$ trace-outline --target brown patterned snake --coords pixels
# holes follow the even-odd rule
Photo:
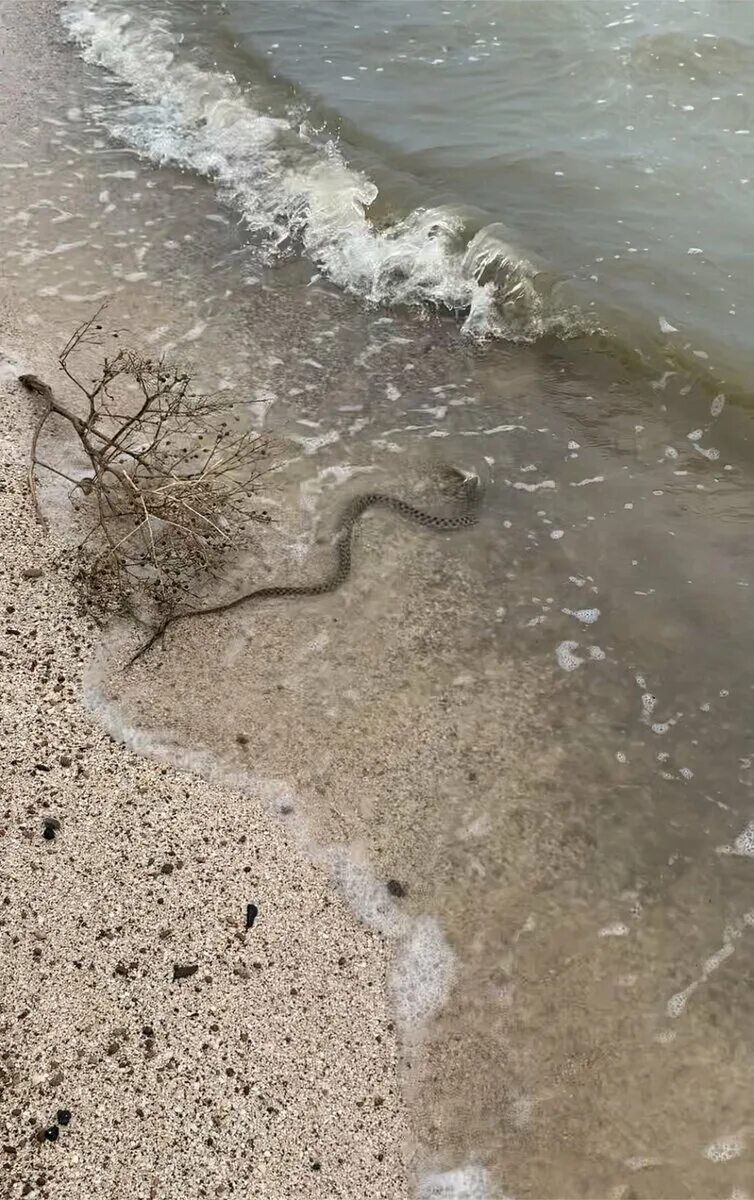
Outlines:
[[[331,573],[318,583],[295,585],[272,585],[252,590],[230,600],[166,617],[149,638],[129,660],[128,667],[144,654],[164,634],[168,627],[180,620],[230,611],[248,602],[287,597],[308,597],[334,592],[349,577],[352,565],[352,542],[354,526],[367,509],[375,507],[386,508],[409,520],[442,531],[451,531],[471,526],[477,522],[483,491],[479,478],[447,466],[442,473],[454,481],[454,487],[447,489],[458,503],[457,511],[449,515],[434,514],[388,493],[376,492],[363,493],[350,500],[340,515],[334,540],[336,561]]]

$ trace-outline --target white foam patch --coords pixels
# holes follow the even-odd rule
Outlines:
[[[443,1007],[455,977],[455,958],[447,943],[435,918],[426,916],[413,919],[413,927],[404,939],[394,960],[389,976],[390,993],[398,1024],[403,1034],[417,1034]]]
[[[732,845],[726,845],[718,847],[718,853],[738,855],[746,857],[754,857],[754,820],[751,820],[737,837]]]
[[[164,17],[129,12],[119,0],[65,0],[61,15],[68,33],[82,48],[85,61],[107,68],[128,85],[136,103],[109,121],[111,132],[154,161],[175,163],[211,178],[261,239],[271,259],[288,252],[296,244],[335,284],[373,303],[437,306],[464,316],[465,332],[529,341],[549,332],[565,336],[596,327],[596,322],[573,309],[559,310],[546,289],[538,286],[539,269],[512,248],[502,224],[490,224],[469,237],[462,213],[447,206],[416,209],[384,230],[376,227],[367,215],[379,192],[372,180],[346,163],[336,140],[324,142],[308,122],[271,117],[253,109],[249,95],[230,74],[203,69],[175,53],[179,42]]]
[[[695,981],[686,988],[675,994],[667,1001],[666,1008],[666,1013],[669,1018],[676,1019],[682,1015],[686,1008],[688,1001],[697,989],[699,985],[698,981]]]
[[[305,455],[310,455],[314,454],[327,445],[332,444],[340,440],[340,433],[336,430],[331,430],[320,435],[311,437],[306,437],[299,435],[289,434],[291,441],[295,442],[301,446]]]
[[[642,720],[648,721],[657,704],[657,700],[655,696],[649,693],[644,693],[641,698],[642,714]]]
[[[739,1157],[745,1149],[745,1140],[741,1134],[731,1134],[720,1138],[707,1145],[703,1151],[704,1157],[715,1163],[724,1163]]]
[[[555,490],[557,486],[555,480],[546,480],[533,484],[529,484],[522,481],[512,481],[506,480],[507,483],[515,489],[525,491],[531,493],[537,492],[541,490]]]
[[[617,922],[599,929],[599,938],[618,937],[628,936],[629,930],[628,926],[621,922]]]
[[[663,1159],[644,1156],[633,1156],[625,1160],[625,1166],[631,1171],[636,1172],[656,1167],[663,1165]],[[622,1189],[621,1195],[625,1194]]]
[[[488,1182],[487,1173],[483,1168],[471,1165],[443,1172],[427,1174],[421,1180],[419,1186],[419,1200],[493,1200],[488,1193]],[[499,1196],[495,1200],[511,1200],[511,1197]]]
[[[740,919],[726,926],[723,932],[723,945],[703,962],[699,976],[684,989],[671,997],[666,1004],[666,1013],[669,1018],[676,1019],[683,1014],[689,1000],[695,992],[735,952],[735,944],[741,937],[745,930],[754,927],[754,910],[749,910],[742,915]]]
[[[600,618],[600,610],[597,608],[587,608],[573,611],[565,607],[562,611],[565,615],[570,615],[583,624],[588,625],[595,623]]]
[[[563,670],[569,672],[575,670],[586,661],[574,652],[579,648],[579,643],[575,641],[563,641],[557,647],[555,653],[558,664]]]

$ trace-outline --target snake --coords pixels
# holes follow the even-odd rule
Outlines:
[[[448,532],[470,527],[478,522],[483,490],[479,477],[448,466],[442,472],[456,483],[450,491],[458,502],[455,513],[435,514],[392,494],[378,491],[360,493],[346,504],[339,516],[333,541],[336,554],[334,567],[322,580],[309,584],[269,585],[245,592],[232,599],[180,613],[174,613],[165,618],[148,640],[136,652],[129,661],[129,666],[145,653],[165,632],[167,628],[179,620],[228,612],[248,603],[281,598],[317,596],[335,592],[351,574],[354,527],[366,511],[373,508],[384,508],[408,520],[439,531]]]

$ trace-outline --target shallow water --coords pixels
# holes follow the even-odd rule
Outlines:
[[[404,1083],[415,1104],[421,1196],[744,1197],[752,1179],[751,971],[754,933],[751,896],[752,477],[749,415],[696,384],[686,392],[582,341],[473,342],[452,317],[363,303],[298,254],[270,256],[271,230],[284,250],[294,219],[298,250],[322,234],[303,205],[298,141],[283,128],[284,153],[243,158],[243,190],[229,191],[243,136],[261,137],[258,117],[242,118],[224,78],[183,121],[203,64],[188,61],[212,17],[237,22],[239,11],[194,5],[181,59],[166,61],[170,112],[59,45],[59,72],[29,88],[3,150],[9,164],[0,181],[5,280],[33,302],[29,328],[54,341],[106,294],[114,296],[111,317],[134,341],[196,360],[201,381],[238,389],[252,421],[283,439],[285,466],[269,487],[277,520],[227,586],[319,576],[329,563],[328,530],[345,497],[366,486],[414,492],[438,461],[478,471],[487,491],[479,527],[445,537],[374,513],[360,524],[351,579],[332,597],[240,610],[231,618],[186,624],[130,676],[100,680],[97,700],[113,730],[135,727],[143,745],[206,751],[219,770],[257,776],[285,820],[329,856],[335,878],[361,912],[375,900],[362,881],[373,878],[398,932],[391,988],[405,1038]],[[372,233],[357,205],[349,234],[337,222],[354,197],[351,174],[343,175],[332,240],[372,284],[394,289],[420,254],[422,288],[459,288],[489,315],[475,281],[399,225],[398,250]],[[114,4],[97,7],[98,59],[128,51],[128,37],[112,41]],[[371,172],[387,130],[363,128],[359,168]],[[522,7],[506,14],[542,46]],[[161,166],[128,150],[133,141],[169,160]],[[538,97],[529,118],[560,122]],[[330,192],[316,143],[308,163]],[[306,20],[327,19],[333,6],[309,5]],[[260,29],[281,10],[255,4]],[[404,185],[413,207],[419,172],[410,171]],[[268,79],[265,102],[279,104],[278,82]],[[383,885],[392,878],[406,894],[391,899]],[[596,10],[585,5],[575,41]],[[234,137],[218,143],[221,119]],[[292,207],[277,204],[283,182]]]

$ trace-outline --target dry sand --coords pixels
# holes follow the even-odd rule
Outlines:
[[[81,678],[100,634],[79,611],[67,541],[57,533],[43,534],[32,515],[27,478],[31,402],[14,380],[18,369],[50,370],[40,346],[24,357],[6,305],[3,342],[12,352],[0,359],[2,671],[2,962],[0,978],[3,1197],[43,1196],[61,1200],[230,1196],[278,1199],[306,1196],[396,1199],[407,1195],[408,1130],[397,1084],[395,1039],[385,993],[385,945],[378,935],[358,925],[321,870],[309,864],[258,800],[138,758],[108,738],[81,704]],[[245,930],[248,903],[259,907],[252,930]]]

